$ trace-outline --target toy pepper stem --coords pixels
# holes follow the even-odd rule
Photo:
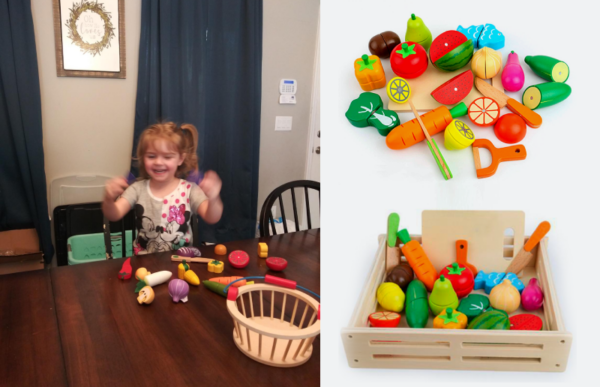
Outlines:
[[[411,18],[412,20],[416,20],[416,18],[415,14],[411,14]]]
[[[446,280],[444,276],[445,275],[440,275],[440,281],[444,282]]]
[[[363,62],[365,65],[369,64],[369,60],[368,55],[364,54],[366,55],[362,55]]]
[[[446,315],[450,318],[452,318],[453,311],[452,308],[447,308],[446,311]]]

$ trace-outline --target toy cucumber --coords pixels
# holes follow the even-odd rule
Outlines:
[[[566,82],[569,76],[570,72],[568,65],[566,63],[548,56],[539,55],[537,56],[526,56],[525,61],[538,76],[549,81],[562,83]]]
[[[411,328],[424,328],[428,322],[429,314],[429,308],[427,298],[427,291],[424,284],[419,280],[412,280],[407,288],[406,299],[406,321]]]
[[[499,310],[488,310],[488,311],[475,318],[468,326],[468,329],[477,329],[500,330],[510,330],[510,323],[508,315],[506,312]]]
[[[388,233],[387,237],[388,241],[388,246],[392,248],[396,246],[398,227],[399,229],[400,216],[396,213],[391,213],[388,217]]]
[[[522,98],[523,105],[524,105],[532,110],[549,106],[559,103],[568,98],[571,93],[571,88],[568,84],[553,82],[552,82],[529,86],[524,92]]]
[[[224,290],[226,286],[227,285],[216,282],[207,280],[203,280],[202,283],[204,286],[213,292],[218,294],[225,298],[227,297],[227,295],[224,291]]]

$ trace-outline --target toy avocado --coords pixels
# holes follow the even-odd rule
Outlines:
[[[457,309],[459,302],[458,297],[452,286],[452,283],[442,275],[435,281],[429,300],[429,305],[431,310],[434,315],[438,315],[447,308]]]

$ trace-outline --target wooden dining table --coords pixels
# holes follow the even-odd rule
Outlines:
[[[8,296],[0,298],[0,307],[4,317],[12,320],[0,329],[1,361],[9,357],[13,350],[23,358],[12,362],[36,363],[53,359],[51,365],[40,367],[21,365],[22,369],[31,373],[48,372],[55,382],[47,385],[94,386],[181,386],[187,385],[228,386],[318,386],[320,378],[320,338],[313,342],[312,356],[305,364],[291,368],[278,368],[262,364],[249,358],[236,347],[233,336],[234,323],[226,308],[226,299],[202,286],[191,286],[187,303],[174,303],[169,295],[167,284],[154,286],[155,300],[151,305],[139,305],[135,291],[137,279],[122,280],[117,277],[124,260],[117,259],[78,265],[53,268],[48,274],[37,274],[41,284],[28,297],[45,312],[45,330],[36,333],[52,353],[41,356],[38,352],[29,352],[34,358],[27,358],[27,349],[35,345],[34,331],[29,338],[13,325],[34,315],[26,308],[15,306]],[[320,229],[314,229],[269,237],[224,243],[228,251],[243,250],[250,255],[250,263],[245,269],[235,269],[227,261],[227,256],[215,256],[213,246],[201,247],[202,256],[225,261],[223,274],[208,273],[206,263],[191,263],[191,269],[203,280],[216,276],[263,276],[267,274],[292,280],[316,293],[320,294]],[[131,257],[133,271],[142,266],[151,272],[170,270],[177,279],[177,263],[170,260],[172,252]],[[257,242],[267,242],[269,256],[284,257],[289,264],[283,272],[274,272],[268,269],[264,259],[257,257]],[[20,289],[26,286],[11,278],[10,284],[0,277],[0,291],[11,291],[11,285]],[[5,375],[13,381],[7,385],[21,385],[22,381],[12,371]],[[19,332],[6,349],[5,338],[11,336],[11,329]],[[3,314],[7,305],[12,308],[9,316]],[[45,308],[55,312],[53,326],[50,322],[53,316]],[[15,317],[14,308],[22,314]]]

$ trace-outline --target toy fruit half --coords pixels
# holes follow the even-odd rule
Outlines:
[[[388,83],[386,90],[388,97],[393,101],[397,103],[403,103],[407,102],[411,94],[411,90],[410,86],[406,80],[400,77],[393,77]]]
[[[459,102],[469,94],[473,87],[473,74],[471,70],[467,70],[444,83],[434,90],[430,95],[438,102],[447,105],[452,105]]]
[[[395,312],[385,311],[381,311],[373,313],[369,316],[369,321],[372,327],[397,327],[400,321],[401,315]]]
[[[478,78],[486,79],[490,79],[497,75],[500,70],[502,66],[502,58],[500,54],[496,51],[488,47],[484,47],[473,55],[471,66],[473,71]]]
[[[472,40],[468,39],[465,35],[457,31],[451,30],[439,35],[433,42],[430,49],[430,59],[434,66],[445,71],[454,71],[466,66],[473,56],[474,48]]]
[[[487,97],[481,97],[474,100],[469,106],[468,111],[468,115],[471,120],[475,125],[483,127],[490,126],[494,124],[498,119],[500,115],[500,108],[497,102],[491,98]]]

